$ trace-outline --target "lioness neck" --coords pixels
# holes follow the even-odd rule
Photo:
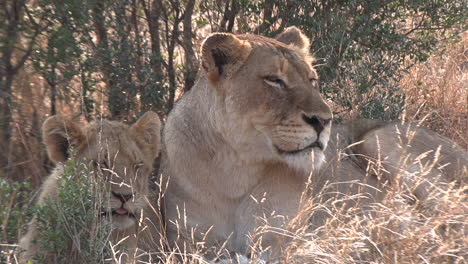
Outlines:
[[[257,181],[265,164],[259,163],[255,165],[245,166],[249,161],[238,151],[231,147],[228,141],[220,133],[223,126],[219,111],[223,111],[217,92],[206,79],[202,77],[190,92],[184,96],[169,115],[165,129],[165,138],[167,157],[167,163],[177,159],[186,161],[171,168],[176,170],[169,173],[177,177],[176,181],[191,180],[191,188],[205,190],[206,186],[196,186],[208,184],[214,185],[211,191],[222,190],[226,194],[226,186],[233,192],[230,198],[234,198],[234,192],[238,196],[246,191]],[[184,150],[176,147],[181,145],[185,146]],[[208,176],[213,174],[219,175],[219,177]],[[211,102],[206,104],[202,104],[198,102]]]

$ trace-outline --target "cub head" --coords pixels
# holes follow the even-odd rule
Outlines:
[[[323,152],[327,145],[330,135],[332,112],[320,95],[318,75],[312,64],[312,60],[309,55],[309,39],[295,27],[290,27],[273,39],[255,35],[235,35],[223,33],[215,33],[208,37],[202,45],[202,66],[210,85],[216,92],[217,115],[215,122],[225,140],[245,158],[251,160],[262,160],[266,162],[286,162],[290,167],[307,172],[320,166],[324,158]]]
[[[61,163],[67,160],[71,147],[76,154],[76,158],[85,161],[92,161],[95,176],[103,178],[110,191],[108,204],[102,210],[102,215],[111,218],[113,229],[123,230],[135,225],[139,214],[146,205],[146,196],[148,192],[148,182],[153,166],[154,159],[159,155],[160,145],[160,120],[155,112],[146,112],[135,124],[128,126],[119,122],[103,120],[93,122],[86,126],[81,126],[62,116],[53,116],[48,118],[43,125],[43,137],[50,159],[56,163]]]

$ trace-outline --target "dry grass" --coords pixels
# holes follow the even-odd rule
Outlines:
[[[426,210],[420,206],[404,203],[404,193],[399,190],[392,190],[383,202],[374,205],[375,211],[371,214],[364,214],[357,207],[345,208],[335,203],[328,203],[316,204],[316,199],[312,199],[305,203],[303,208],[286,229],[279,229],[266,225],[259,228],[258,233],[273,232],[284,235],[284,242],[285,254],[279,260],[264,262],[260,258],[262,251],[258,244],[251,245],[254,250],[251,261],[242,256],[236,256],[236,260],[226,259],[226,253],[223,249],[219,249],[219,257],[216,264],[233,263],[350,263],[466,263],[468,259],[468,243],[466,239],[468,232],[468,208],[467,189],[453,188],[446,191],[438,202],[436,207]],[[147,253],[152,256],[150,261],[142,263],[163,263],[167,264],[184,263],[215,263],[208,260],[203,256],[206,249],[198,246],[198,250],[188,253],[184,249],[169,250],[165,246]],[[331,216],[321,228],[315,230],[310,228],[309,222],[311,215],[325,208]],[[113,251],[113,259],[116,263],[122,258],[121,251]],[[113,249],[120,241],[102,241],[110,244]],[[8,263],[16,263],[11,250]],[[167,246],[167,241],[163,236],[159,244]],[[348,200],[355,200],[357,196],[348,196]]]
[[[412,120],[416,120],[425,119],[423,125],[453,140],[466,149],[468,148],[468,32],[464,32],[461,36],[461,42],[457,43],[449,43],[439,48],[443,50],[443,54],[433,55],[427,62],[414,66],[401,82],[403,90],[407,97],[406,116]]]
[[[349,207],[347,205],[365,197],[365,193],[349,195],[340,194],[340,198],[321,201],[321,196],[311,198],[305,202],[299,213],[292,219],[287,227],[279,228],[266,224],[257,228],[251,236],[253,241],[250,247],[252,251],[249,258],[237,255],[229,259],[229,254],[222,246],[214,251],[218,252],[214,262],[209,260],[204,253],[208,250],[203,247],[203,241],[194,241],[190,253],[181,248],[172,250],[156,249],[153,253],[155,263],[213,263],[217,264],[238,263],[334,263],[338,264],[357,263],[467,263],[468,259],[468,186],[451,184],[439,189],[425,202],[415,201],[408,197],[407,189],[396,186],[389,187],[389,191],[383,201],[371,205],[369,210],[363,210],[358,206]],[[266,250],[260,246],[262,235],[271,232],[277,234],[284,251],[278,259],[265,261],[262,256]],[[311,217],[324,212],[330,216],[320,228],[312,228]],[[163,236],[160,245],[167,245],[167,241]]]
[[[404,194],[398,191],[390,192],[383,202],[374,205],[375,211],[371,214],[364,214],[356,208],[345,209],[327,206],[332,217],[318,230],[308,230],[305,219],[315,212],[318,206],[311,206],[300,213],[293,222],[291,227],[297,237],[287,248],[283,263],[447,263],[466,263],[468,259],[468,243],[466,239],[468,232],[468,225],[467,188],[464,189],[452,189],[443,195],[434,210],[423,210],[417,206],[402,203]]]

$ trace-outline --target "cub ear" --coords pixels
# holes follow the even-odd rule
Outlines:
[[[214,84],[215,84],[219,81],[221,77],[225,77],[235,72],[242,64],[248,56],[252,48],[250,44],[246,41],[241,40],[232,34],[226,33],[214,33],[204,40],[201,51],[201,56],[202,66],[206,72],[209,80]]]
[[[42,127],[42,132],[44,144],[46,145],[48,155],[51,160],[56,163],[59,162],[63,162],[67,160],[69,148],[72,146],[78,148],[85,140],[85,136],[79,125],[68,119],[62,116],[50,116],[44,123]]]
[[[130,127],[130,133],[135,139],[140,148],[153,159],[159,155],[161,143],[160,136],[161,123],[158,115],[154,112],[148,111],[135,123]]]
[[[288,45],[292,45],[302,53],[305,55],[309,55],[310,42],[309,38],[302,33],[297,27],[293,26],[286,28],[284,32],[280,33],[276,38],[276,40]]]

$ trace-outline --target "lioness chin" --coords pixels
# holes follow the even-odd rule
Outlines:
[[[349,202],[345,206],[359,206],[366,210],[368,205],[381,200],[392,186],[403,185],[420,199],[426,199],[434,184],[466,179],[467,154],[453,143],[431,131],[408,124],[361,120],[331,126],[332,112],[320,95],[318,75],[311,63],[309,52],[309,41],[296,27],[290,27],[273,39],[255,35],[212,34],[204,42],[201,49],[202,73],[194,87],[184,95],[169,115],[164,131],[163,175],[169,182],[166,198],[165,213],[169,243],[184,252],[205,250],[218,255],[220,248],[249,256],[253,243],[267,250],[263,257],[270,260],[281,255],[283,239],[288,237],[279,232],[300,209],[302,193],[307,190],[310,195],[323,195],[323,199],[330,200],[348,194],[369,193],[359,201]],[[313,227],[320,227],[328,216],[325,212],[312,215],[311,222]],[[277,229],[261,234],[261,240],[255,237],[256,229],[267,222]],[[420,172],[428,162],[432,164],[421,181],[411,179],[410,174]],[[370,161],[381,166],[383,173],[369,171]],[[449,178],[464,170],[463,179]],[[325,191],[324,186],[332,186]]]
[[[158,239],[157,218],[148,203],[149,190],[148,192],[149,176],[153,169],[154,159],[159,155],[160,145],[160,120],[155,112],[146,112],[132,127],[119,122],[104,120],[95,121],[84,127],[64,117],[58,116],[49,117],[44,123],[42,128],[43,136],[49,158],[56,163],[56,167],[52,173],[42,185],[37,204],[42,206],[52,199],[59,199],[58,189],[63,180],[64,163],[69,157],[71,147],[75,151],[74,160],[78,162],[91,163],[93,167],[93,175],[103,181],[110,193],[108,200],[97,213],[106,220],[110,220],[111,226],[110,238],[113,244],[121,243],[124,251],[121,256],[114,256],[121,261],[133,261],[139,253],[138,249],[150,249],[159,243]],[[19,242],[19,255],[20,263],[27,263],[30,259],[35,263],[36,256],[49,256],[53,259],[54,254],[63,252],[46,252],[44,246],[38,244],[37,240],[49,234],[41,232],[40,224],[35,217],[29,225],[26,235]],[[89,232],[95,229],[89,225]],[[75,248],[75,252],[80,252],[80,248]]]

